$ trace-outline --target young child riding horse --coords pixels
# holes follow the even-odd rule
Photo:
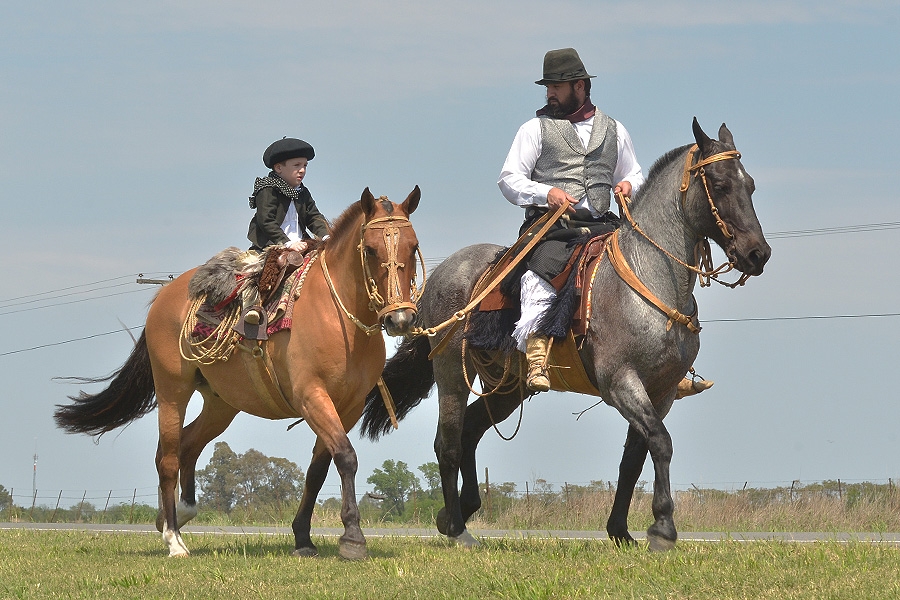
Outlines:
[[[253,193],[249,198],[250,207],[257,210],[249,225],[248,238],[252,245],[246,256],[247,260],[256,259],[259,253],[268,246],[278,244],[295,251],[304,252],[308,247],[308,229],[319,240],[328,236],[328,225],[324,216],[319,212],[308,188],[303,185],[308,163],[316,156],[313,147],[302,139],[284,138],[269,145],[263,155],[263,164],[272,170],[266,177],[256,178]],[[243,311],[243,322],[258,326],[266,314],[260,305],[259,291],[255,283],[248,282],[242,293]]]

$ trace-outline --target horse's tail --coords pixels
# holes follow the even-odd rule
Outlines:
[[[82,391],[76,396],[69,396],[73,403],[68,405],[58,405],[53,417],[57,426],[69,433],[83,433],[91,435],[101,435],[131,422],[153,410],[156,406],[155,391],[145,333],[142,333],[131,354],[123,366],[117,371],[108,376],[100,378],[70,378],[83,383],[111,382],[106,389],[96,394],[88,394]]]
[[[418,336],[413,338],[407,338],[401,343],[396,352],[387,362],[382,374],[384,382],[394,400],[397,420],[401,420],[424,399],[428,396],[435,383],[432,363],[428,358],[430,344],[426,336]],[[375,441],[392,430],[392,424],[380,391],[377,386],[367,395],[361,426],[361,436],[367,436],[370,440]]]

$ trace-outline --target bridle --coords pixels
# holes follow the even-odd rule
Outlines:
[[[729,261],[713,269],[710,245],[707,237],[703,237],[697,244],[694,254],[698,266],[686,263],[663,248],[641,229],[632,216],[628,206],[629,199],[619,192],[616,197],[623,215],[628,221],[632,228],[671,259],[697,274],[701,287],[709,286],[712,279],[722,285],[732,288],[743,285],[751,275],[742,273],[739,279],[732,283],[721,281],[718,277],[735,269],[735,261],[729,257]],[[727,225],[721,217],[712,197],[704,167],[715,162],[740,158],[740,152],[733,150],[724,151],[710,156],[694,163],[694,158],[699,148],[696,143],[688,151],[682,176],[682,182],[680,188],[682,212],[684,208],[692,175],[701,179],[712,214],[718,227],[727,240],[733,240],[734,236]]]
[[[393,311],[403,309],[416,309],[416,302],[423,292],[426,282],[425,261],[420,249],[416,249],[423,273],[423,282],[421,287],[417,287],[415,270],[411,279],[410,302],[405,302],[398,269],[405,268],[405,263],[397,262],[400,238],[400,229],[412,226],[408,218],[401,216],[388,216],[374,219],[362,224],[360,232],[360,241],[358,247],[366,291],[369,301],[368,309],[377,314],[377,322],[372,325],[365,325],[347,309],[341,300],[330,276],[325,259],[325,247],[320,252],[320,259],[324,275],[332,295],[341,309],[351,322],[368,335],[373,335],[382,329],[382,317]],[[381,264],[388,272],[387,282],[386,299],[380,294],[365,257],[364,236],[368,229],[381,230],[388,256],[387,261]]]

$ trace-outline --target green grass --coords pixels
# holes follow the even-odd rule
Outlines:
[[[368,560],[354,563],[339,559],[336,538],[316,539],[321,557],[301,560],[290,557],[294,541],[288,536],[239,536],[184,534],[193,556],[186,559],[169,559],[158,534],[119,534],[66,531],[0,530],[0,598],[39,598],[216,598],[364,598],[374,600],[393,598],[620,598],[776,599],[900,598],[900,548],[888,545],[828,542],[804,544],[779,542],[680,543],[675,551],[652,555],[644,546],[620,551],[607,541],[518,540],[504,539],[486,540],[480,549],[467,551],[450,545],[443,539],[370,538]]]

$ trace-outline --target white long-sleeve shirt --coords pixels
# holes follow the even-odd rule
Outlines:
[[[547,206],[547,195],[553,186],[530,180],[531,174],[542,150],[542,142],[540,118],[533,118],[522,125],[517,132],[503,166],[498,183],[502,193],[510,203],[520,206]],[[644,182],[641,167],[637,160],[631,138],[627,130],[620,122],[616,121],[617,141],[617,159],[616,168],[613,174],[613,182],[628,181],[632,186],[632,196]],[[573,124],[582,143],[586,148],[590,139],[593,122],[592,118]],[[593,212],[585,195],[574,208],[587,208]]]

